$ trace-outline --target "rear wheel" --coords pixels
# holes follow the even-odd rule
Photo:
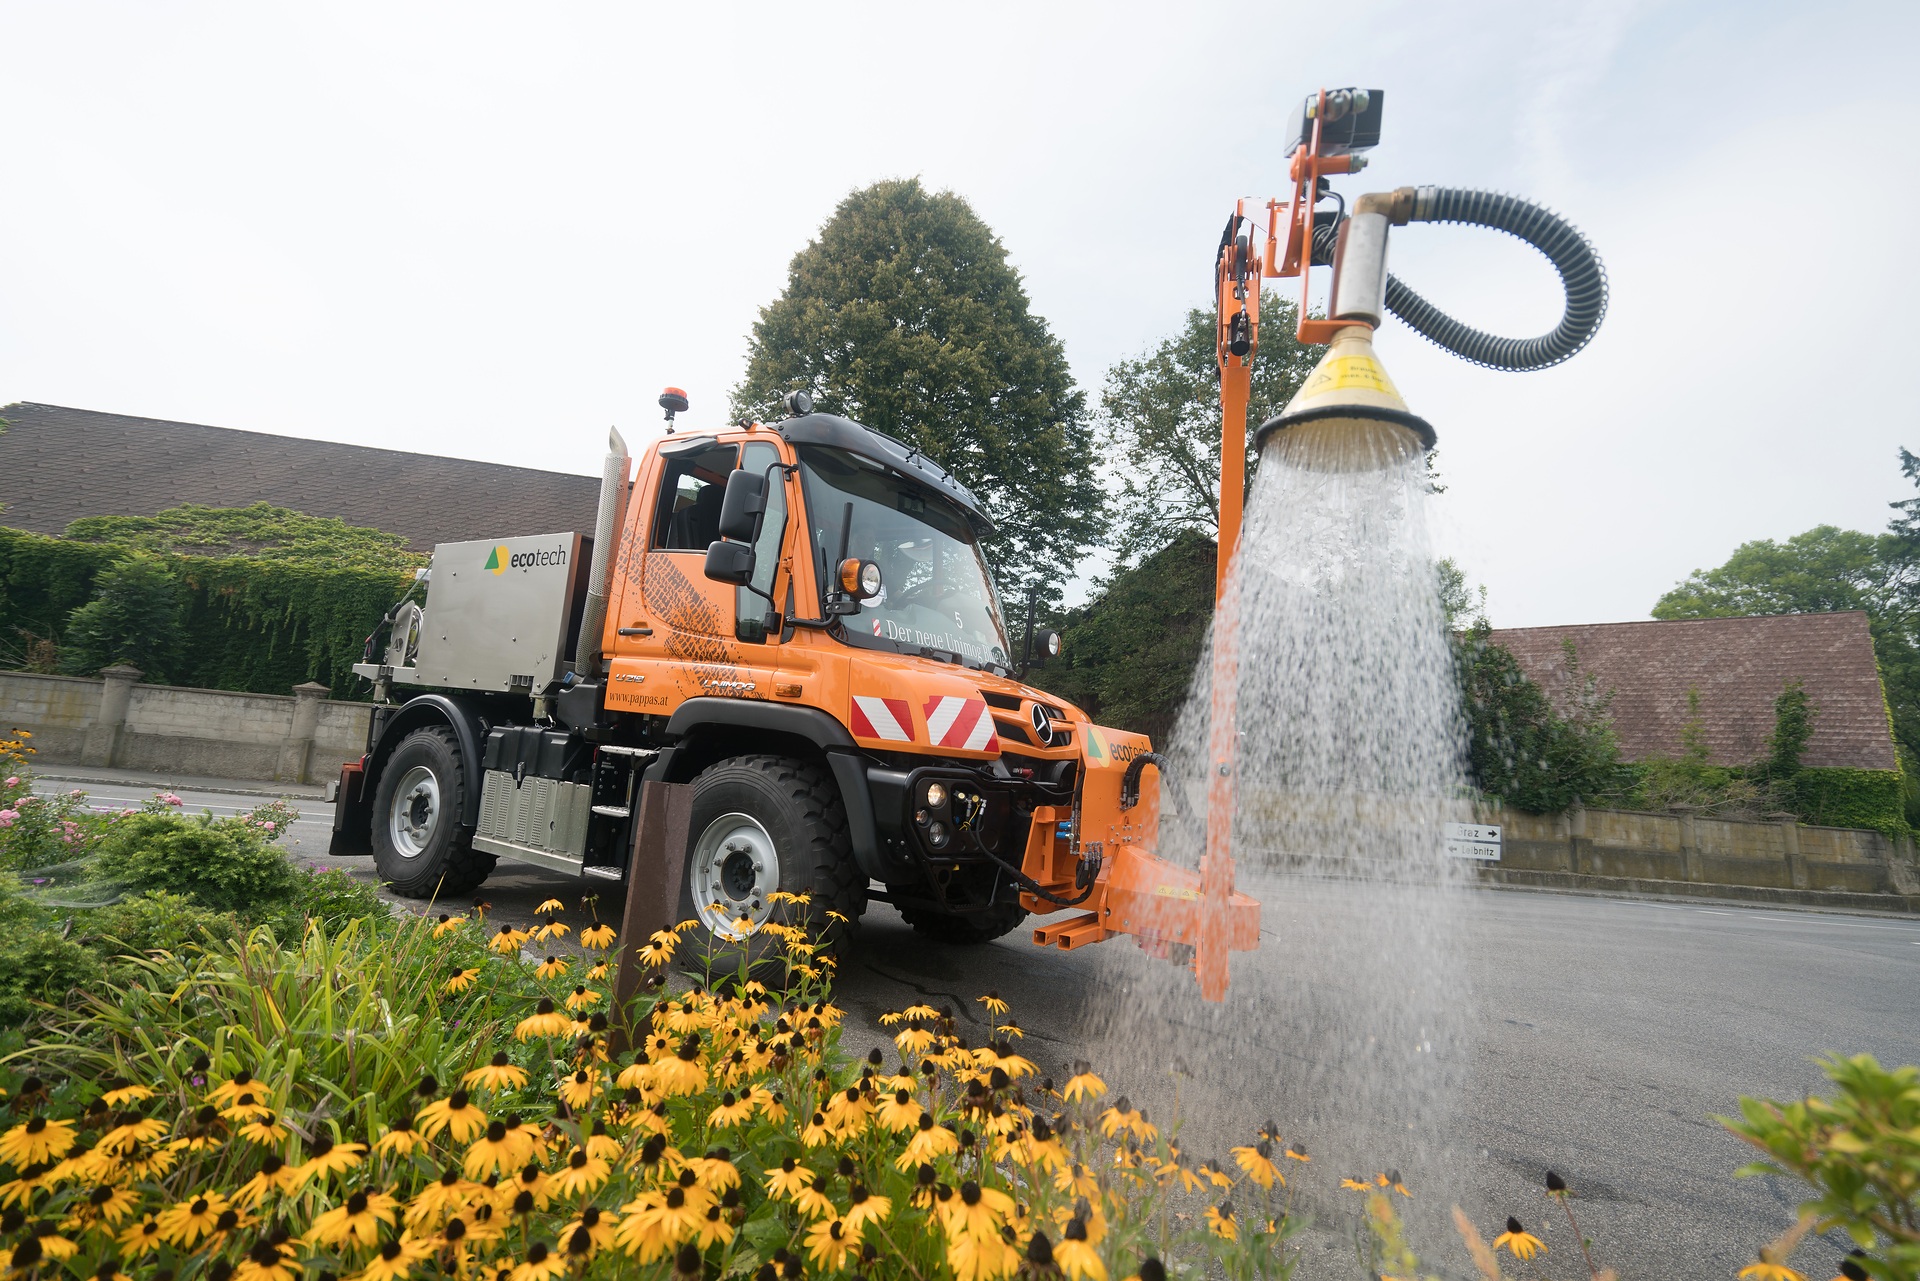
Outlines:
[[[459,824],[466,784],[465,771],[451,730],[434,726],[408,733],[388,759],[376,788],[372,818],[372,852],[377,873],[397,894],[412,898],[457,895],[471,891],[486,879],[496,863],[495,856],[474,850],[470,844],[471,833]]]
[[[902,917],[920,934],[940,942],[954,944],[982,944],[1003,936],[1020,927],[1029,914],[1016,903],[996,903],[983,912],[960,915],[943,913],[927,908],[901,904],[899,910]]]
[[[776,756],[745,756],[714,764],[696,778],[679,916],[696,921],[697,929],[684,941],[680,955],[685,969],[719,978],[737,973],[743,963],[750,969],[773,966],[783,954],[781,939],[755,930],[768,921],[801,925],[831,952],[846,945],[866,904],[866,879],[853,858],[844,807],[829,772],[820,765]],[[774,892],[809,896],[806,906],[778,903],[771,897]]]

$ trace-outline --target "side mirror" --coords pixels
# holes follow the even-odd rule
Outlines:
[[[717,529],[721,537],[743,543],[751,543],[757,534],[760,517],[766,507],[766,476],[762,473],[735,469],[727,478]],[[713,564],[710,550],[708,566]]]
[[[708,578],[737,585],[746,585],[751,579],[757,559],[751,542],[719,540],[710,544],[706,554],[704,572]],[[730,504],[733,497],[733,487],[730,481],[726,497]],[[736,477],[747,473],[735,472]]]

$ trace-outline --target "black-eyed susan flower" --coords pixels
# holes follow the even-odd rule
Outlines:
[[[1074,1073],[1067,1082],[1063,1091],[1063,1097],[1069,1101],[1093,1100],[1106,1093],[1107,1087],[1103,1080],[1091,1070],[1090,1066],[1083,1064],[1076,1064]]]
[[[600,1073],[581,1068],[561,1080],[557,1088],[558,1097],[569,1107],[577,1111],[589,1108],[603,1086]]]
[[[553,1190],[551,1178],[537,1163],[529,1162],[520,1168],[508,1190],[513,1194],[512,1210],[515,1214],[524,1215],[536,1210],[544,1211],[551,1203]]]
[[[813,1172],[806,1166],[798,1163],[791,1155],[783,1159],[780,1165],[767,1171],[765,1177],[769,1193],[776,1198],[791,1199],[803,1189],[811,1187],[814,1177]]]
[[[469,1147],[463,1158],[463,1169],[467,1178],[478,1180],[491,1172],[503,1174],[517,1168],[520,1163],[517,1143],[508,1142],[506,1127],[502,1120],[493,1120],[481,1135]]]
[[[863,1126],[867,1117],[873,1113],[874,1106],[862,1090],[854,1086],[832,1093],[826,1100],[824,1111],[827,1125],[830,1129],[843,1134],[851,1134]]]
[[[489,939],[488,947],[491,951],[505,955],[515,954],[532,937],[527,931],[518,930],[509,924],[501,926]]]
[[[1297,1141],[1288,1145],[1284,1153],[1285,1157],[1307,1164],[1312,1159],[1302,1143]]]
[[[1063,1230],[1062,1239],[1052,1248],[1053,1261],[1071,1281],[1107,1281],[1108,1273],[1097,1251],[1090,1242],[1087,1224],[1081,1217],[1075,1216],[1068,1220]]]
[[[618,934],[612,925],[603,923],[597,923],[582,930],[579,941],[585,946],[595,950],[603,950],[612,946]]]
[[[1072,1162],[1064,1168],[1054,1172],[1054,1184],[1057,1190],[1071,1193],[1078,1197],[1093,1197],[1099,1194],[1098,1179],[1092,1170],[1078,1162]]]
[[[1006,1014],[1009,1009],[1008,1004],[1002,999],[997,991],[989,991],[986,995],[976,998],[977,1002],[985,1005],[990,1014],[997,1016]]]
[[[674,931],[656,930],[636,950],[636,954],[647,967],[661,967],[671,961],[679,937]]]
[[[542,997],[535,1007],[535,1013],[522,1020],[516,1025],[514,1035],[521,1041],[567,1035],[573,1023],[567,1015],[556,1011],[553,1000]]]
[[[118,1242],[124,1255],[130,1258],[142,1256],[165,1243],[158,1217],[148,1213],[120,1233]]]
[[[1359,1180],[1349,1177],[1343,1177],[1340,1183],[1341,1189],[1356,1190],[1368,1193],[1375,1191],[1375,1186],[1371,1181]]]
[[[1516,1218],[1510,1216],[1506,1221],[1505,1230],[1492,1242],[1494,1250],[1504,1248],[1523,1261],[1532,1259],[1536,1254],[1547,1253],[1547,1248],[1541,1239],[1528,1232]],[[1761,1281],[1772,1281],[1772,1278],[1761,1278]]]
[[[105,1224],[110,1227],[117,1225],[140,1206],[140,1197],[131,1189],[121,1185],[102,1183],[91,1189],[86,1198],[70,1208],[75,1225]]]
[[[37,1243],[40,1248],[40,1258],[62,1262],[71,1259],[78,1249],[76,1242],[60,1233],[58,1225],[47,1219],[41,1219],[32,1224],[28,1230],[28,1239]]]
[[[462,1208],[486,1189],[482,1185],[465,1180],[457,1167],[448,1166],[439,1177],[424,1185],[413,1197],[405,1209],[406,1222],[410,1227],[440,1222]]]
[[[1234,1209],[1230,1201],[1223,1201],[1217,1206],[1208,1206],[1203,1214],[1209,1231],[1214,1235],[1230,1241],[1237,1241],[1239,1237],[1239,1229],[1234,1213]]]
[[[858,1233],[867,1222],[883,1222],[891,1212],[892,1203],[890,1198],[870,1192],[863,1184],[856,1182],[849,1187],[849,1208],[843,1216],[850,1230]]]
[[[959,1140],[954,1130],[936,1123],[931,1113],[923,1112],[916,1123],[916,1129],[905,1150],[895,1161],[895,1167],[903,1171],[925,1162],[930,1162],[959,1150]]]
[[[575,1148],[559,1170],[550,1175],[549,1182],[553,1195],[567,1199],[588,1195],[598,1190],[611,1176],[611,1167],[606,1160],[592,1156],[585,1148]]]
[[[405,1281],[419,1264],[432,1257],[437,1247],[432,1240],[414,1239],[404,1234],[387,1241],[370,1257],[356,1281]]]
[[[159,1235],[164,1242],[179,1249],[190,1249],[204,1237],[213,1232],[220,1215],[229,1207],[226,1198],[216,1191],[210,1190],[173,1205],[162,1211],[158,1217]]]
[[[1807,1281],[1802,1274],[1788,1265],[1761,1259],[1742,1268],[1737,1275],[1743,1281]]]
[[[274,1239],[282,1234],[275,1232],[257,1239],[235,1266],[232,1281],[298,1281],[303,1271],[296,1261],[298,1251],[289,1239]]]
[[[611,963],[605,960],[597,962],[587,970],[585,977],[590,982],[605,981],[611,974]]]
[[[101,1101],[111,1108],[118,1108],[153,1097],[154,1091],[145,1085],[135,1084],[126,1084],[107,1090],[101,1097]]]
[[[844,1268],[848,1257],[857,1253],[860,1245],[858,1231],[839,1218],[821,1218],[808,1229],[805,1240],[805,1249],[816,1267],[828,1271],[838,1271]]]
[[[254,1208],[270,1195],[291,1196],[303,1186],[308,1178],[303,1167],[290,1164],[277,1154],[269,1154],[264,1158],[260,1167],[250,1179],[235,1191],[233,1198],[235,1204],[244,1208]]]
[[[461,928],[465,923],[467,919],[464,915],[455,915],[443,913],[438,918],[432,929],[432,937],[438,939]]]
[[[984,1187],[974,1180],[968,1180],[961,1185],[956,1196],[939,1207],[948,1237],[967,1236],[979,1238],[998,1237],[1000,1226],[1014,1213],[1015,1203],[1011,1197],[995,1188]]]
[[[698,1034],[688,1034],[674,1053],[657,1061],[655,1065],[654,1082],[657,1088],[670,1097],[697,1094],[706,1088],[708,1081],[707,1069],[700,1061],[701,1042]]]
[[[513,1064],[507,1052],[501,1051],[496,1053],[488,1063],[463,1073],[462,1084],[471,1089],[486,1089],[490,1090],[519,1089],[527,1084],[529,1076],[526,1070]]]
[[[316,1243],[327,1246],[368,1246],[377,1241],[383,1226],[392,1227],[398,1214],[398,1202],[392,1195],[376,1190],[358,1190],[349,1195],[343,1203],[321,1213],[312,1220],[307,1236]]]
[[[570,933],[570,928],[564,923],[550,918],[534,932],[534,938],[538,941],[544,942],[554,938],[563,938]]]
[[[220,1109],[220,1116],[232,1123],[241,1123],[263,1114],[271,1114],[271,1109],[263,1090],[243,1092],[234,1097]]]
[[[1270,1188],[1277,1182],[1284,1185],[1285,1177],[1271,1159],[1271,1142],[1262,1138],[1256,1145],[1230,1148],[1231,1154],[1242,1171],[1263,1189]]]
[[[915,1128],[924,1110],[914,1099],[906,1088],[897,1088],[890,1093],[882,1096],[875,1110],[875,1120],[891,1132],[900,1133]]]
[[[745,1124],[751,1120],[755,1109],[751,1099],[739,1097],[730,1091],[723,1094],[720,1104],[709,1113],[707,1124],[713,1128],[729,1128]]]
[[[235,1132],[240,1137],[261,1146],[273,1146],[284,1142],[289,1133],[271,1111],[255,1114]]]
[[[905,1028],[894,1036],[894,1041],[903,1057],[923,1053],[934,1045],[937,1039],[934,1033],[923,1027],[911,1026]]]
[[[949,1236],[946,1248],[947,1262],[957,1281],[986,1281],[1009,1274],[1020,1266],[1022,1254],[998,1232],[987,1236]]]
[[[426,1140],[415,1128],[413,1119],[409,1116],[402,1115],[395,1118],[387,1129],[376,1141],[373,1146],[375,1152],[382,1155],[408,1156],[415,1151],[425,1149],[428,1145]]]
[[[599,992],[580,984],[565,998],[565,1004],[569,1010],[577,1012],[589,1009],[600,1002],[602,997]]]
[[[547,956],[543,962],[535,968],[535,978],[542,980],[549,980],[563,976],[570,967],[570,958]]]
[[[590,1205],[582,1208],[577,1216],[558,1231],[557,1238],[560,1248],[571,1260],[582,1261],[612,1245],[618,1222],[617,1216]]]
[[[360,1164],[366,1154],[366,1146],[356,1143],[338,1143],[324,1131],[315,1135],[308,1145],[309,1158],[301,1167],[307,1178],[324,1179],[336,1173],[342,1173]]]
[[[240,1069],[230,1078],[209,1090],[204,1101],[217,1107],[228,1107],[242,1094],[258,1094],[262,1088],[248,1069]]]
[[[0,1135],[0,1159],[18,1168],[51,1161],[70,1147],[74,1140],[75,1130],[71,1121],[51,1120],[37,1115]]]
[[[423,1136],[431,1140],[445,1130],[454,1142],[467,1143],[487,1128],[490,1120],[483,1111],[473,1104],[466,1090],[457,1090],[443,1099],[435,1099],[420,1110],[416,1117],[415,1122]]]
[[[455,967],[442,985],[442,990],[450,995],[465,992],[478,978],[481,972],[478,967],[463,968]]]

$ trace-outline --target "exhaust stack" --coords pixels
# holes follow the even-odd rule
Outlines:
[[[627,446],[617,429],[610,429],[609,448],[603,471],[587,592],[573,666],[576,674],[584,681],[597,678],[607,607],[607,586],[614,557],[616,536],[626,487],[629,458]]]

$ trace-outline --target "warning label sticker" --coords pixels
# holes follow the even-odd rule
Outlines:
[[[1327,362],[1313,373],[1301,393],[1303,398],[1334,391],[1363,390],[1398,397],[1398,392],[1378,362],[1370,356],[1343,356]]]

